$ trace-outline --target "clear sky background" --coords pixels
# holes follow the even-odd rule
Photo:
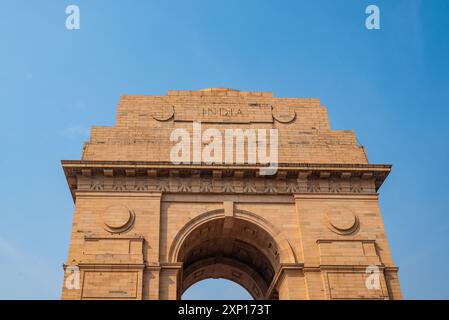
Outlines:
[[[391,0],[265,1],[261,0],[193,1],[101,1],[97,0],[49,1],[0,0],[0,168],[0,298],[59,299],[63,276],[62,265],[67,257],[73,210],[73,204],[60,163],[60,159],[80,159],[82,142],[88,139],[90,125],[114,125],[118,99],[121,94],[165,94],[170,89],[195,90],[210,87],[229,87],[247,91],[272,91],[277,97],[318,97],[327,108],[333,129],[354,129],[360,143],[366,146],[370,163],[392,163],[393,171],[381,189],[381,208],[394,261],[400,268],[399,274],[404,297],[414,299],[449,298],[449,207],[448,203],[449,127],[449,0]],[[193,298],[248,297],[239,287],[220,281],[209,281],[210,287],[200,283],[185,295]],[[69,31],[65,28],[65,6],[76,3],[81,8],[81,30]],[[365,25],[365,7],[370,4],[379,5],[381,12],[381,30],[366,30]]]

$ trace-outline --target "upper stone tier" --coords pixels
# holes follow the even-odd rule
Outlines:
[[[170,151],[175,143],[170,141],[171,132],[177,128],[184,128],[191,132],[194,120],[201,122],[203,132],[209,128],[216,128],[222,132],[224,138],[224,129],[266,129],[277,128],[279,139],[279,163],[344,164],[368,164],[363,147],[358,146],[354,132],[346,130],[331,130],[326,108],[320,105],[319,99],[311,98],[276,98],[269,92],[241,92],[237,90],[224,88],[210,88],[197,91],[169,91],[167,96],[143,95],[125,95],[121,97],[118,106],[116,127],[92,126],[90,141],[86,142],[83,149],[82,160],[123,161],[139,161],[170,162]]]

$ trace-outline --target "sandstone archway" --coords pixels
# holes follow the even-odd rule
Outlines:
[[[63,299],[138,299],[159,300],[180,298],[182,292],[192,284],[202,279],[217,277],[227,278],[244,286],[255,298],[280,299],[401,299],[397,268],[392,261],[378,203],[379,189],[391,170],[391,165],[368,163],[365,149],[357,145],[354,133],[348,130],[331,130],[326,110],[316,98],[278,98],[267,92],[241,92],[237,90],[216,88],[197,91],[169,91],[168,95],[125,95],[120,98],[116,126],[92,128],[90,140],[84,144],[82,160],[64,160],[62,164],[75,205],[69,253],[64,268]],[[266,176],[265,165],[248,161],[244,163],[212,161],[173,162],[171,134],[175,129],[185,129],[189,134],[197,121],[224,134],[229,130],[278,130],[277,172]],[[373,265],[379,266],[381,286],[375,290],[366,287],[367,268]],[[73,270],[78,270],[79,286],[66,286],[67,281],[74,276]],[[245,138],[245,160],[253,152]],[[191,150],[202,147],[191,138]]]
[[[281,262],[292,257],[285,257],[271,230],[267,230],[249,219],[251,216],[255,220],[255,215],[240,212],[240,216],[226,217],[221,211],[204,214],[198,219],[185,226],[181,231],[173,248],[172,256],[173,262],[182,262],[182,278],[179,285],[178,298],[182,295],[190,286],[202,280],[210,278],[224,278],[238,283],[250,293],[254,299],[277,298],[276,291],[269,292],[270,287],[277,272],[281,267]]]

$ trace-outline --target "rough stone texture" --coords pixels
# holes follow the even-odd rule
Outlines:
[[[189,286],[203,279],[220,277],[232,280],[243,285],[255,299],[402,299],[396,268],[392,261],[378,204],[378,190],[391,169],[390,165],[376,165],[368,163],[363,147],[358,146],[353,131],[331,131],[326,111],[318,99],[302,98],[275,98],[269,92],[241,92],[230,89],[208,89],[197,91],[169,91],[167,96],[123,96],[119,101],[116,127],[92,127],[90,142],[84,143],[82,161],[62,161],[75,206],[69,255],[65,267],[65,280],[72,276],[68,270],[79,268],[80,286],[68,289],[64,280],[62,299],[178,299]],[[176,128],[184,128],[191,132],[193,121],[201,121],[203,131],[214,127],[223,132],[228,128],[279,129],[279,168],[275,176],[260,176],[258,164],[174,164],[170,162],[170,151],[175,142],[170,142],[170,134]],[[367,273],[367,267],[378,269],[379,288],[370,288],[365,284],[371,275]]]

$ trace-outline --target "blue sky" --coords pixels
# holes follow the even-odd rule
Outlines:
[[[168,89],[195,90],[208,87],[229,87],[247,91],[272,91],[277,97],[318,97],[328,109],[332,127],[336,129],[354,129],[360,143],[366,146],[370,163],[393,163],[393,171],[381,190],[381,207],[394,261],[400,268],[400,279],[404,297],[412,299],[449,298],[449,281],[446,273],[449,262],[448,168],[449,134],[449,0],[411,0],[245,1],[105,1],[40,1],[0,0],[0,99],[1,124],[0,243],[0,298],[59,299],[61,289],[62,269],[68,250],[73,204],[60,164],[60,159],[80,159],[82,141],[87,140],[90,125],[114,125],[117,102],[121,94],[165,94]],[[211,297],[226,293],[228,297],[246,297],[239,288],[220,281],[212,281],[209,286],[200,283],[188,293],[193,297]],[[71,31],[65,29],[65,7],[70,4],[78,4],[81,11],[81,30]],[[366,30],[365,25],[365,7],[370,4],[379,5],[381,12],[381,30]]]

